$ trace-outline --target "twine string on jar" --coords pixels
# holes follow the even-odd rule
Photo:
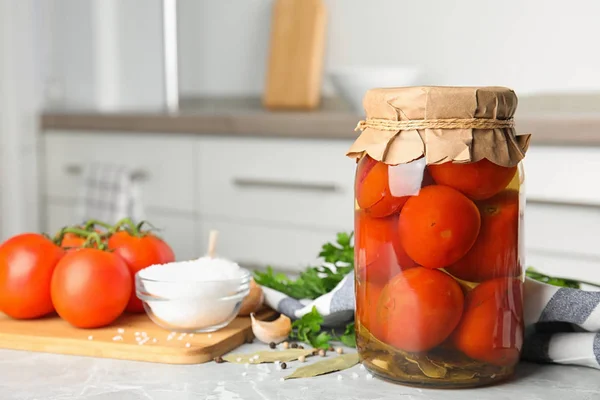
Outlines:
[[[354,131],[362,131],[367,128],[371,128],[382,131],[399,131],[427,129],[501,129],[514,127],[514,121],[512,118],[504,120],[480,118],[460,118],[442,119],[397,121],[375,118],[368,118],[365,120],[360,120]]]

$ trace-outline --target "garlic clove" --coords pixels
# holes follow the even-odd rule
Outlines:
[[[250,313],[257,312],[263,304],[264,300],[264,295],[263,291],[261,287],[255,283],[254,279],[251,279],[250,284],[250,291],[248,295],[243,299],[240,310],[238,313],[239,316],[248,316]]]
[[[255,318],[254,313],[250,313],[252,324],[252,330],[255,337],[260,341],[266,344],[273,342],[276,343],[280,343],[288,337],[292,328],[291,319],[281,313],[279,318],[273,321],[261,321]]]

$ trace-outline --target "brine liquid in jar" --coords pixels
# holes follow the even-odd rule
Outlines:
[[[363,364],[375,375],[409,385],[450,388],[480,386],[503,380],[512,375],[519,360],[523,339],[523,271],[521,255],[524,198],[522,166],[519,162],[511,166],[500,165],[486,158],[468,162],[432,162],[425,157],[395,164],[376,160],[366,153],[358,158],[355,181],[355,275],[357,347]]]

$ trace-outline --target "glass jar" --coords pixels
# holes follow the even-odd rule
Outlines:
[[[479,386],[503,380],[512,375],[519,359],[523,338],[523,242],[524,176],[521,162],[528,145],[529,135],[515,136],[512,126],[513,108],[506,99],[517,102],[513,92],[502,88],[397,88],[368,91],[365,102],[368,119],[361,135],[349,153],[358,160],[355,185],[355,275],[357,348],[363,364],[373,373],[387,379],[410,385],[449,388]],[[381,115],[381,101],[398,109],[397,116],[410,115],[413,109],[432,110],[432,101],[447,114],[423,119],[393,121],[393,113]],[[495,103],[489,118],[479,112],[478,91],[487,91],[496,97],[485,104]],[[409,134],[422,139],[422,154],[417,158],[407,150]],[[459,159],[456,151],[469,135],[467,159]],[[385,151],[378,153],[376,144],[381,143]],[[462,120],[462,127],[455,128],[455,120]],[[429,91],[421,99],[416,98],[423,93],[416,89]],[[444,141],[428,140],[430,134]],[[514,143],[520,153],[506,143]],[[457,97],[469,106],[463,107]]]

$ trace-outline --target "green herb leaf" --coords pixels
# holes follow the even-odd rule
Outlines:
[[[545,283],[556,286],[563,287],[580,289],[580,282],[570,279],[553,277],[545,275],[537,271],[530,266],[526,271],[526,276],[532,279]]]
[[[359,358],[358,354],[354,353],[352,354],[348,354],[342,355],[321,361],[296,369],[292,374],[285,377],[284,379],[288,379],[312,377],[343,370],[350,368],[359,363]]]
[[[338,233],[336,242],[323,245],[319,255],[324,261],[320,266],[311,266],[301,273],[299,277],[294,280],[290,279],[285,274],[275,273],[270,265],[265,272],[257,271],[254,272],[256,283],[260,285],[274,289],[296,299],[315,299],[329,292],[335,288],[344,277],[354,269],[354,247],[352,243],[353,233]]]
[[[243,354],[228,354],[222,357],[224,360],[231,363],[242,364],[251,363],[249,364],[272,363],[276,361],[287,362],[296,360],[301,356],[308,356],[312,354],[311,349],[286,349],[288,350],[272,351],[262,351]],[[258,356],[258,358],[254,357]]]
[[[340,341],[345,345],[349,347],[356,347],[356,342],[355,323],[353,322],[346,326],[345,331],[339,338],[339,342]]]
[[[327,349],[329,346],[329,342],[331,339],[331,335],[326,332],[321,332],[321,325],[323,322],[323,318],[314,306],[311,311],[292,323],[292,331],[290,335],[290,339],[295,339],[312,345],[315,348],[320,348]]]

